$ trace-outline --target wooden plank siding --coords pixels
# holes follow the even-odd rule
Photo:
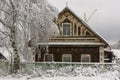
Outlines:
[[[91,58],[90,57],[91,60],[89,61],[94,62],[99,62],[99,47],[98,46],[96,47],[71,47],[63,46],[65,47],[61,46],[62,47],[58,46],[51,46],[53,47],[49,47],[49,54],[53,54],[53,60],[56,62],[62,62],[62,55],[65,54],[71,54],[72,56],[72,62],[81,62],[81,54],[90,54]],[[44,61],[44,57],[45,53],[46,52],[42,51],[41,58],[40,57],[39,61],[42,62]],[[38,61],[36,58],[36,63]]]

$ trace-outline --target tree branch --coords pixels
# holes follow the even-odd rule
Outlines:
[[[10,6],[6,0],[0,0],[4,3],[10,8]]]
[[[31,22],[20,19],[18,19],[19,21],[30,24]]]
[[[0,8],[0,12],[1,11],[9,15],[12,15],[10,13]]]
[[[10,36],[11,35],[7,32],[0,30],[0,31],[2,34]]]
[[[9,28],[11,27],[6,24],[0,19],[0,23],[1,23],[5,26]]]
[[[15,7],[12,1],[13,0],[9,0],[10,3],[13,9],[13,11]]]
[[[1,41],[7,38],[9,35],[6,36],[1,38],[0,37]]]

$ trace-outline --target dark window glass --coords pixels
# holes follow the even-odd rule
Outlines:
[[[81,33],[81,29],[82,28],[78,27],[78,35],[82,34]]]
[[[70,35],[70,23],[64,23],[63,26],[63,35]]]

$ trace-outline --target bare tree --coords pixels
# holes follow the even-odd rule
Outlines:
[[[21,57],[26,61],[29,61],[31,54],[29,54],[28,45],[29,41],[31,41],[31,46],[33,47],[37,46],[37,43],[40,42],[44,42],[48,41],[49,38],[54,32],[52,27],[55,27],[55,24],[53,23],[53,19],[56,17],[57,13],[56,9],[45,0],[0,0],[0,12],[1,16],[0,17],[0,21],[2,24],[3,29],[0,30],[0,34],[4,35],[1,40],[5,40],[3,39],[9,37],[10,42],[11,46],[13,49],[13,60],[14,62],[13,69],[15,73],[19,70],[19,66]]]

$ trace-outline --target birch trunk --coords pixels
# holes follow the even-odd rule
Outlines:
[[[10,30],[11,34],[10,38],[12,49],[13,47],[13,61],[14,59],[13,64],[13,71],[11,72],[17,73],[20,68],[20,64],[19,66],[20,62],[20,58],[19,57],[17,48],[16,43],[16,33],[15,26],[13,26]]]

